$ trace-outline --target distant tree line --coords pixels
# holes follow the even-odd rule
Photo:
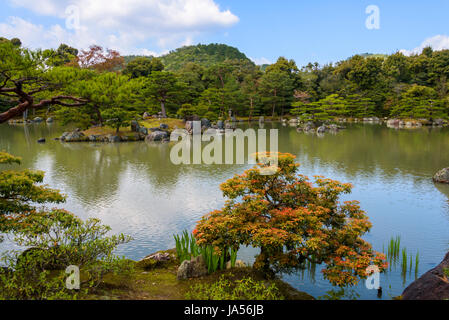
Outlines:
[[[65,122],[76,122],[86,126],[114,121],[120,125],[146,112],[163,116],[187,118],[192,116],[205,117],[214,120],[227,117],[230,111],[241,117],[271,116],[276,117],[297,116],[307,120],[323,121],[339,117],[361,118],[366,117],[437,118],[448,118],[448,96],[449,50],[435,51],[426,47],[421,54],[408,57],[400,53],[389,55],[357,55],[338,63],[321,66],[317,63],[311,63],[300,69],[293,60],[281,57],[273,65],[257,66],[235,48],[217,44],[183,47],[162,57],[122,57],[119,52],[96,46],[81,51],[64,44],[57,49],[40,50],[32,51],[21,47],[20,39],[0,39],[0,122],[22,115],[24,110],[45,108],[55,112]]]

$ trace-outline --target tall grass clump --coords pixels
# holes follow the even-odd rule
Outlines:
[[[415,256],[415,259],[413,259],[413,255],[410,251],[409,253],[406,248],[401,248],[401,236],[391,237],[387,247],[387,259],[390,264],[390,271],[395,268],[400,264],[401,270],[401,274],[405,283],[408,272],[408,274],[411,276],[414,269],[415,277],[416,280],[418,276],[419,260],[419,252],[418,250]],[[383,251],[385,254],[385,245],[383,245]]]
[[[185,231],[180,235],[173,235],[176,243],[176,250],[178,258],[181,264],[185,261],[188,261],[201,255],[203,257],[209,273],[209,275],[219,270],[225,270],[229,261],[231,265],[231,269],[235,267],[238,255],[238,251],[231,248],[225,248],[218,254],[215,247],[211,246],[199,247],[194,236]]]

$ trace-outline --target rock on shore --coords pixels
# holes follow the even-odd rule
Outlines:
[[[449,168],[444,168],[446,169],[443,169],[437,173],[435,175],[433,178],[434,182],[439,183],[444,183],[449,184]]]
[[[414,282],[408,287],[405,290],[402,295],[402,300],[445,300],[449,299],[449,282],[448,278],[445,274],[444,270],[449,268],[449,252],[442,262],[435,268],[426,273],[420,278]]]

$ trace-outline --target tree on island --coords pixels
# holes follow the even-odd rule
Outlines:
[[[228,248],[238,250],[240,246],[251,246],[261,249],[254,266],[268,274],[275,272],[288,272],[305,268],[307,263],[322,264],[326,266],[323,271],[324,277],[334,285],[341,286],[355,285],[359,278],[366,278],[367,266],[376,265],[383,271],[387,266],[384,255],[373,251],[371,245],[362,239],[372,226],[365,212],[360,209],[358,202],[350,201],[342,204],[338,201],[340,196],[351,192],[352,186],[320,177],[316,177],[316,186],[309,182],[308,178],[297,173],[299,165],[295,163],[293,154],[278,154],[278,171],[273,175],[262,175],[260,169],[267,166],[263,164],[229,180],[220,187],[223,193],[229,200],[223,209],[209,213],[198,224],[194,234],[200,246],[212,245],[219,252]],[[258,154],[260,160],[274,155]]]
[[[172,73],[163,71],[155,71],[150,74],[148,78],[144,78],[144,82],[141,94],[142,94],[142,100],[146,100],[148,98],[160,104],[161,108],[162,117],[167,119],[167,104],[177,102],[183,94],[182,90],[184,87],[178,80],[176,76]]]
[[[106,122],[107,123],[116,130],[116,134],[118,134],[122,126],[126,126],[130,125],[130,122],[133,117],[132,113],[122,108],[119,108],[115,107],[113,108],[107,109],[102,112],[102,115]]]

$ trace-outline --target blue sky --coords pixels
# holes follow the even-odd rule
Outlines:
[[[341,60],[358,53],[392,53],[399,50],[417,51],[427,43],[437,49],[449,48],[449,25],[447,17],[449,10],[449,0],[408,1],[360,0],[332,1],[328,0],[306,1],[283,0],[279,1],[251,0],[133,0],[131,6],[129,1],[119,0],[40,0],[3,0],[0,5],[0,36],[21,38],[26,46],[33,48],[57,46],[61,41],[82,48],[94,43],[120,50],[123,54],[161,54],[185,44],[208,43],[224,43],[237,47],[248,56],[258,62],[268,61],[273,62],[281,55],[293,59],[301,66],[314,61],[325,63]],[[380,11],[380,29],[368,30],[364,24],[368,16],[365,12],[368,5],[376,5]],[[73,30],[66,26],[66,18],[75,11],[65,12],[70,5],[74,5],[80,21],[79,29]]]

